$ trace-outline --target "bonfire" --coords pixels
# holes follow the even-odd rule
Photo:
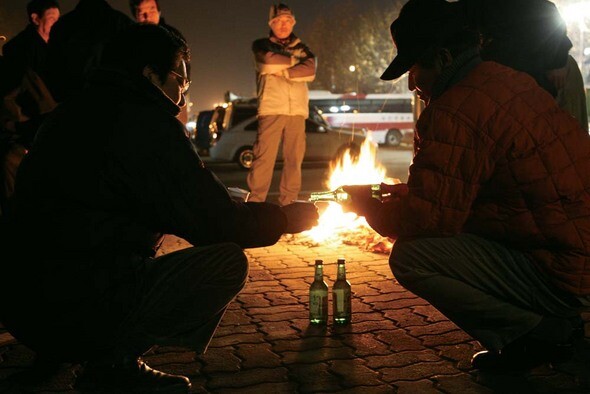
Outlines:
[[[340,204],[333,202],[317,202],[318,207],[321,212],[318,225],[310,230],[289,238],[289,241],[312,246],[323,244],[345,244],[356,245],[366,250],[381,253],[390,253],[393,242],[391,239],[381,236],[369,227],[365,219],[351,212],[345,212]],[[399,179],[387,178],[386,169],[378,162],[376,157],[377,147],[368,136],[360,148],[360,152],[356,154],[348,150],[335,162],[331,163],[330,175],[325,185],[327,190],[334,190],[343,185],[358,185],[386,183],[399,183]]]

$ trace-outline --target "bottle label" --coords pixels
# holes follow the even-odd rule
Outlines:
[[[312,295],[311,298],[310,307],[310,311],[312,315],[320,315],[320,316],[324,315],[325,311],[324,310],[324,306],[325,302],[324,301],[325,297],[321,295]]]
[[[336,309],[335,313],[343,313],[347,312],[348,308],[347,307],[346,293],[344,289],[335,289],[333,293],[334,296],[336,301]]]
[[[312,294],[310,298],[310,319],[312,323],[326,323],[328,316],[328,298],[326,294],[320,294],[314,295]]]

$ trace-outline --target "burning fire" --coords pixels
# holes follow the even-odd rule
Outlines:
[[[334,241],[353,242],[352,238],[363,238],[368,241],[380,244],[377,251],[387,252],[391,249],[391,242],[375,233],[368,225],[365,219],[351,212],[344,212],[340,204],[329,202],[325,210],[320,216],[318,225],[310,230],[301,234],[310,238],[316,243]],[[353,154],[348,150],[344,153],[343,157],[331,166],[331,173],[326,186],[328,190],[334,190],[343,185],[358,185],[386,183],[399,183],[399,180],[386,177],[386,169],[377,161],[376,156],[377,149],[376,144],[372,142],[369,135],[362,144],[358,156]],[[389,250],[380,250],[384,248]]]

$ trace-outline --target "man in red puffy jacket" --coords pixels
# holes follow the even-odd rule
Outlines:
[[[398,53],[381,78],[392,81],[409,71],[409,85],[427,105],[416,125],[416,145],[407,185],[393,187],[393,198],[381,202],[352,188],[353,210],[365,216],[369,224],[381,234],[397,239],[390,258],[391,270],[402,285],[428,301],[488,349],[473,356],[472,365],[480,369],[509,369],[530,367],[569,356],[572,340],[580,330],[579,310],[590,305],[590,141],[575,119],[559,108],[554,99],[528,75],[496,63],[482,61],[478,52],[478,35],[466,29],[454,5],[443,0],[409,0],[391,26],[391,33]]]

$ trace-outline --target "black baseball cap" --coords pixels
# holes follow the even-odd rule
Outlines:
[[[402,8],[398,17],[390,26],[390,30],[393,41],[397,49],[397,55],[381,76],[381,80],[393,80],[399,78],[411,68],[425,51],[430,48],[442,43],[447,38],[464,28],[464,24],[461,21],[459,10],[455,3],[450,3],[444,0],[409,0]]]

